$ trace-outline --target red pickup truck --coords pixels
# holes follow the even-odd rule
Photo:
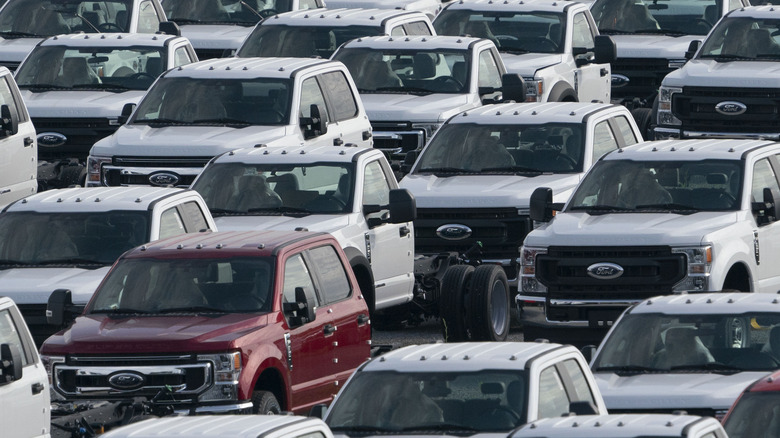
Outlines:
[[[368,310],[350,266],[337,241],[327,233],[254,231],[185,235],[152,243],[127,252],[116,262],[84,310],[69,327],[49,338],[40,348],[55,391],[66,400],[128,400],[140,398],[186,413],[277,413],[284,410],[304,414],[317,403],[329,403],[351,372],[370,356],[370,326]],[[69,291],[57,290],[50,300],[48,312],[51,323],[69,324]]]

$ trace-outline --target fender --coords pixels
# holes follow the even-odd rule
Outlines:
[[[279,400],[280,404],[289,406],[291,394],[289,376],[289,370],[287,367],[286,359],[280,351],[276,347],[276,343],[263,343],[261,347],[253,352],[253,354],[249,356],[240,380],[242,382],[241,387],[241,392],[247,391],[247,399],[251,398],[251,394],[256,387],[259,378],[262,373],[269,369],[273,369],[280,377],[285,393],[285,400]],[[245,381],[251,379],[251,384],[248,386],[243,386]]]
[[[553,87],[550,92],[547,102],[560,102],[568,99],[577,102],[578,98],[574,90],[569,83],[562,82],[557,82]]]

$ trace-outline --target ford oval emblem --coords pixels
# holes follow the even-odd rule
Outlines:
[[[602,263],[598,263],[591,265],[587,268],[587,274],[592,277],[598,279],[606,280],[613,279],[617,278],[623,275],[624,269],[619,265],[612,263],[608,263],[604,262]]]
[[[148,180],[151,185],[158,186],[167,186],[171,185],[175,186],[180,180],[180,176],[174,173],[163,172],[159,173],[156,173],[149,176]]]
[[[109,376],[108,381],[109,385],[115,389],[126,390],[138,389],[138,388],[142,387],[145,382],[144,376],[138,373],[130,372],[120,372]]]
[[[468,226],[457,224],[446,224],[439,227],[436,231],[436,235],[446,240],[460,240],[465,239],[471,236],[472,230]]]
[[[67,137],[62,134],[54,132],[45,132],[37,135],[38,145],[45,147],[57,147],[62,145],[67,142]]]
[[[718,103],[715,107],[715,109],[719,114],[731,116],[740,115],[746,112],[747,106],[741,102],[733,101],[726,101]]]
[[[611,87],[614,88],[618,88],[623,87],[629,84],[630,80],[627,76],[622,75],[618,74],[612,74],[611,77]]]

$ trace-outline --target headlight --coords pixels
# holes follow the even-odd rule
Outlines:
[[[55,365],[58,364],[65,363],[65,357],[59,356],[48,356],[42,355],[41,358],[44,367],[47,373],[50,384],[53,384],[53,374]]]
[[[238,386],[240,374],[242,370],[241,354],[237,352],[230,353],[208,355],[198,355],[198,361],[211,362],[214,370],[214,379],[213,386],[199,396],[199,401],[215,401],[238,400]]]
[[[110,164],[112,161],[110,157],[93,156],[89,156],[87,162],[87,177],[86,186],[102,186],[102,166],[106,164]]]
[[[707,246],[697,247],[673,248],[672,254],[685,254],[687,261],[687,275],[683,280],[674,286],[673,291],[677,292],[686,291],[704,291],[708,290],[710,274],[713,260],[712,247],[708,245]]]
[[[425,133],[426,136],[425,141],[427,142],[431,137],[439,128],[443,124],[439,123],[422,123],[418,124],[412,124],[412,129],[422,129]]]
[[[672,105],[673,95],[676,93],[682,93],[682,89],[675,87],[667,87],[661,86],[659,90],[658,105],[657,124],[669,126],[670,125],[677,126],[681,125],[681,121],[672,114]]]
[[[541,79],[527,78],[523,78],[525,83],[526,91],[526,102],[537,102],[541,101],[544,91],[544,81]]]
[[[547,253],[547,248],[531,247],[522,246],[520,251],[521,255],[520,267],[521,285],[522,291],[527,292],[546,292],[547,290],[545,286],[538,282],[536,275],[536,259],[538,255]]]

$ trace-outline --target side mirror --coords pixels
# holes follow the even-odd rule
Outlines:
[[[414,221],[416,218],[416,201],[413,195],[406,189],[394,189],[389,192],[389,199],[390,223],[402,223]]]
[[[170,21],[160,22],[159,29],[159,33],[161,33],[170,35],[181,36],[181,31],[179,27],[175,22]]]
[[[14,135],[18,132],[18,120],[17,115],[15,111],[11,111],[9,105],[3,104],[0,108],[0,118],[2,119],[0,129],[2,129],[2,137],[6,137]]]
[[[569,406],[569,413],[573,413],[578,416],[585,415],[597,415],[598,411],[592,402],[588,401],[572,401]]]
[[[763,190],[763,202],[752,202],[752,211],[757,215],[756,220],[759,226],[768,224],[778,220],[780,217],[780,206],[778,206],[774,199],[774,194],[770,188],[766,187]]]
[[[694,40],[689,43],[689,47],[685,53],[685,59],[688,60],[692,59],[697,51],[698,51],[703,41],[699,40]]]
[[[73,304],[71,291],[67,289],[56,289],[50,296],[47,305],[46,316],[47,324],[61,327],[69,323],[72,319],[71,311]]]
[[[5,343],[0,345],[0,386],[11,382],[21,380],[23,373],[23,363],[21,357],[21,353],[17,347],[12,344]]]
[[[118,120],[119,124],[123,124],[127,123],[127,122],[134,111],[136,107],[136,103],[128,103],[123,106],[121,114],[118,118]]]
[[[614,41],[607,35],[596,35],[594,41],[595,45],[594,50],[594,57],[595,63],[603,64],[604,63],[611,63],[615,61],[617,57],[617,50]]]
[[[312,417],[316,417],[314,418],[324,419],[328,408],[328,406],[324,404],[318,404],[314,406],[310,409],[309,416]]]
[[[313,295],[307,288],[301,287],[295,287],[295,303],[284,303],[283,310],[288,319],[288,322],[291,328],[295,328],[303,325],[316,319],[316,308],[313,304],[315,301]]]
[[[403,162],[401,166],[401,171],[404,175],[409,173],[413,167],[417,159],[418,155],[418,150],[413,150],[409,151],[405,154]]]
[[[581,348],[581,351],[587,362],[591,361],[594,355],[597,348],[595,345],[586,345]]]
[[[533,221],[542,222],[549,222],[554,217],[553,206],[553,193],[551,188],[544,187],[540,187],[535,189],[530,198],[530,216]]]
[[[526,96],[525,98],[526,89],[525,84],[522,78],[519,74],[512,74],[508,73],[503,75],[502,76],[502,88],[503,100],[506,101],[525,102]]]
[[[300,125],[304,131],[304,138],[307,139],[316,137],[327,133],[327,122],[322,116],[323,110],[318,104],[312,104],[310,107],[310,117],[300,117]]]

